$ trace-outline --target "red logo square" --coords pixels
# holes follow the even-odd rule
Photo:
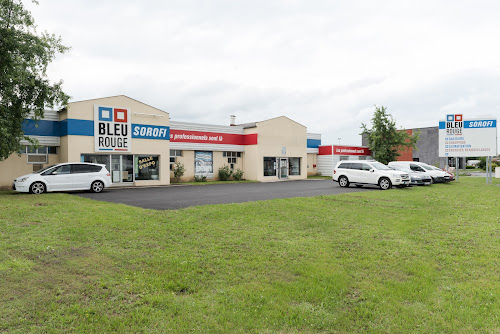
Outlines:
[[[114,108],[114,121],[117,122],[122,122],[127,123],[128,121],[127,117],[128,119],[127,110],[125,109],[120,109]]]
[[[455,121],[462,121],[462,114],[456,114],[455,117]]]

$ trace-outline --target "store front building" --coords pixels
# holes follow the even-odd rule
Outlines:
[[[306,127],[284,116],[258,122],[242,124],[217,125],[170,121],[169,113],[122,95],[68,103],[68,108],[58,111],[46,111],[44,119],[37,122],[26,120],[23,129],[26,135],[37,138],[41,146],[37,148],[29,146],[29,142],[25,142],[24,150],[0,162],[0,167],[3,172],[0,176],[0,187],[9,188],[16,177],[27,174],[56,163],[79,161],[104,164],[110,172],[113,186],[132,186],[169,185],[173,180],[173,165],[177,162],[184,164],[185,172],[180,181],[192,181],[198,179],[217,180],[219,168],[226,166],[233,172],[242,171],[244,179],[265,182],[302,179],[318,172],[318,155],[321,138],[320,134],[308,134]]]

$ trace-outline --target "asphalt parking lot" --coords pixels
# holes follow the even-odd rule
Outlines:
[[[193,206],[217,204],[237,203],[284,198],[303,197],[309,197],[376,190],[379,187],[367,187],[359,188],[353,187],[343,188],[331,180],[302,180],[293,181],[266,183],[209,184],[197,185],[178,185],[158,187],[123,188],[109,188],[101,193],[75,193],[75,195],[96,200],[130,205],[144,208],[162,210],[179,209]]]

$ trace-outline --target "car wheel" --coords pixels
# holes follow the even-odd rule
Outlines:
[[[30,187],[30,193],[37,194],[41,194],[45,192],[46,190],[45,184],[41,182],[34,182]]]
[[[104,187],[104,186],[103,182],[99,181],[94,181],[91,186],[91,191],[95,193],[99,193],[103,191]]]
[[[347,187],[349,186],[349,182],[346,176],[343,176],[339,177],[339,185],[342,187]]]
[[[435,180],[432,176],[431,178],[431,184],[434,184],[435,182]]]
[[[391,188],[392,186],[392,184],[389,178],[384,177],[379,180],[379,186],[382,190],[386,190]]]

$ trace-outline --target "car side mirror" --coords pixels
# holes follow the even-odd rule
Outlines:
[[[370,169],[370,171],[372,174],[375,170],[374,169]]]
[[[50,174],[52,175],[57,175],[58,173],[59,172],[55,171]]]

